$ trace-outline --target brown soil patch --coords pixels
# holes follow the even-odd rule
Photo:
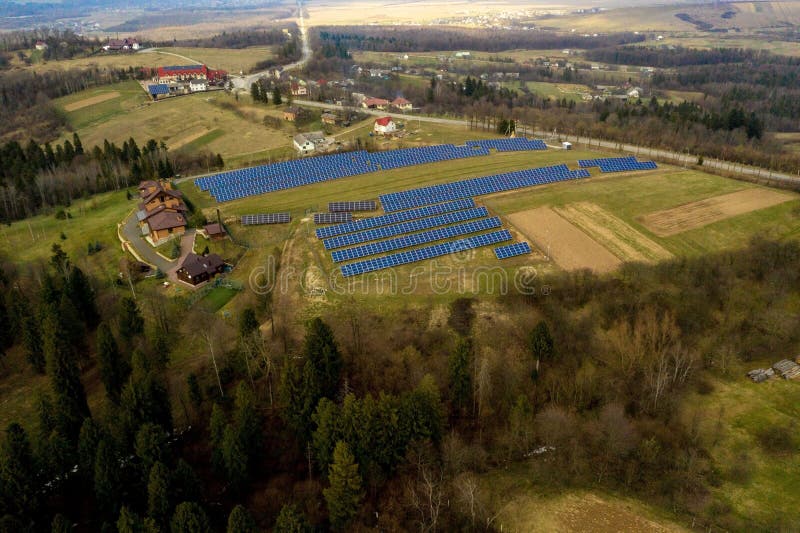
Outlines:
[[[169,148],[172,150],[175,150],[184,146],[190,143],[206,134],[210,131],[208,128],[201,128],[198,132],[191,134],[169,144]]]
[[[586,268],[599,272],[608,272],[614,270],[621,265],[621,260],[582,231],[548,207],[542,207],[536,209],[515,213],[508,217],[509,221],[522,233],[565,270],[576,270]]]
[[[557,213],[580,228],[613,254],[625,261],[632,261],[652,263],[671,258],[672,254],[657,243],[653,241],[622,220],[595,204],[588,202],[578,202],[554,209]]]
[[[762,209],[792,200],[797,197],[788,193],[764,188],[754,188],[713,197],[682,205],[677,207],[648,214],[641,218],[641,222],[656,235],[663,236],[671,236],[692,229],[700,227],[738,215]]]
[[[111,92],[105,93],[68,104],[64,106],[65,111],[70,112],[101,103],[113,99],[118,98],[121,94],[117,91],[113,91]]]

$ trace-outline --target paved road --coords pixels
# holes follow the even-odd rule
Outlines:
[[[174,280],[174,272],[186,256],[192,249],[196,230],[193,228],[188,228],[181,239],[181,258],[177,261],[170,261],[159,255],[149,243],[141,236],[141,231],[134,211],[125,221],[122,228],[122,234],[125,239],[128,240],[139,256],[145,261],[155,266],[164,273],[172,280]]]
[[[301,59],[295,62],[283,66],[278,68],[284,71],[299,69],[304,67],[311,57],[311,49],[309,44],[307,31],[304,20],[302,1],[297,0],[298,24],[301,40],[301,46],[302,50]],[[251,85],[260,78],[268,75],[269,71],[274,69],[267,70],[243,76],[236,76],[230,78],[234,88],[243,90],[249,92]]]

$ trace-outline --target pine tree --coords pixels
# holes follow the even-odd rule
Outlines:
[[[78,454],[78,463],[81,473],[87,476],[93,472],[95,459],[98,446],[103,437],[100,427],[90,418],[86,418],[81,428],[78,440],[77,450]]]
[[[174,513],[170,524],[172,533],[210,533],[211,529],[208,518],[205,512],[199,504],[192,502],[183,502],[177,506]]]
[[[338,391],[338,386],[343,363],[333,333],[327,324],[317,317],[311,320],[307,327],[303,352],[307,363],[310,363],[318,380],[320,397],[335,398]]]
[[[227,533],[256,533],[258,529],[252,517],[245,507],[241,505],[237,505],[230,513],[227,524]]]
[[[247,482],[248,476],[248,459],[247,455],[243,449],[241,443],[235,430],[232,426],[227,426],[224,431],[222,445],[222,453],[226,477],[235,491],[241,490]]]
[[[293,504],[285,504],[281,509],[273,529],[273,533],[311,533],[312,529],[305,515],[301,512]]]
[[[472,376],[471,372],[472,358],[472,345],[469,339],[464,338],[460,340],[455,350],[451,355],[449,361],[450,399],[455,410],[461,413],[468,409],[472,401]]]
[[[362,496],[362,480],[358,470],[358,466],[346,442],[340,440],[334,449],[333,462],[330,466],[328,477],[330,484],[329,488],[324,489],[323,494],[328,508],[330,524],[334,530],[344,530],[357,513]]]
[[[261,94],[260,84],[256,82],[253,82],[250,89],[251,97],[254,102],[258,102],[263,101]]]
[[[244,382],[240,382],[237,387],[235,401],[235,410],[233,420],[234,427],[242,450],[246,455],[248,459],[248,465],[252,464],[252,459],[256,456],[261,448],[262,438],[262,420],[257,408],[255,397],[249,387],[246,386]]]
[[[54,394],[57,425],[61,433],[72,442],[76,441],[84,419],[90,416],[85,391],[80,379],[80,374],[72,348],[67,344],[68,335],[61,321],[62,315],[51,307],[45,313],[43,328],[43,344],[46,357],[48,370]]]
[[[102,439],[98,445],[95,461],[94,474],[94,479],[95,495],[100,509],[109,514],[115,515],[117,511],[117,507],[120,489],[119,468],[118,460],[112,443],[107,439]]]
[[[273,89],[272,102],[273,104],[277,106],[277,105],[281,105],[282,101],[281,93],[279,88],[277,86]]]
[[[532,372],[532,378],[537,379],[539,372],[540,362],[549,360],[553,357],[554,349],[554,342],[546,322],[540,321],[531,333],[529,339],[529,349],[534,362],[534,368]]]
[[[150,470],[147,486],[147,502],[148,516],[154,520],[157,524],[165,524],[169,516],[170,512],[169,496],[170,494],[170,473],[167,467],[161,462],[156,462]]]
[[[172,490],[172,497],[174,501],[199,501],[202,493],[202,488],[200,480],[192,467],[184,459],[179,459],[173,473],[171,486]]]
[[[84,151],[81,140],[77,132],[76,131],[73,135],[73,142],[75,150],[76,155],[83,155]]]
[[[252,307],[248,307],[243,310],[239,320],[239,333],[241,338],[247,338],[257,331],[259,326],[256,316],[255,311]]]
[[[46,363],[42,343],[40,327],[40,322],[36,316],[32,313],[27,312],[20,317],[22,332],[22,341],[25,348],[26,359],[31,366],[38,374],[45,374]]]
[[[98,327],[97,334],[97,354],[101,377],[104,386],[108,397],[113,403],[118,404],[119,402],[121,391],[130,372],[129,366],[120,353],[110,328],[107,323],[103,323]]]
[[[144,320],[140,312],[135,300],[129,297],[123,297],[120,304],[119,321],[119,331],[121,338],[129,343],[135,336],[140,335],[144,332]]]
[[[99,315],[96,307],[95,296],[95,292],[91,286],[88,278],[80,268],[73,266],[69,271],[65,286],[65,293],[70,300],[84,322],[89,329],[95,328],[99,320]]]
[[[18,423],[11,423],[6,430],[4,439],[0,445],[0,515],[11,514],[22,516],[27,516],[38,509],[39,503],[38,492],[39,488],[37,471],[29,439],[24,429]]]
[[[282,378],[280,394],[284,406],[281,415],[288,427],[304,442],[309,439],[311,432],[312,415],[321,395],[317,375],[312,366],[308,361],[303,365],[295,364],[289,360]]]
[[[169,457],[169,452],[167,435],[162,427],[151,423],[146,423],[140,427],[135,436],[134,447],[136,455],[141,461],[145,474],[149,471],[154,464],[167,462]]]

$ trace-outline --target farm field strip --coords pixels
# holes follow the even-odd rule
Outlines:
[[[666,237],[678,234],[693,229],[698,228],[739,215],[748,213],[797,199],[797,196],[789,193],[763,188],[753,188],[745,190],[695,201],[672,208],[654,212],[641,217],[642,223],[650,230],[657,235]]]
[[[71,112],[120,97],[122,95],[117,91],[113,91],[101,94],[96,96],[77,101],[64,106],[64,111]]]
[[[608,250],[589,236],[549,207],[541,207],[534,209],[515,213],[507,217],[511,224],[561,267],[566,270],[577,270],[587,268],[599,273],[614,271],[623,262]]]

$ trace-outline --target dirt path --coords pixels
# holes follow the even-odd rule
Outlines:
[[[635,261],[652,263],[671,258],[672,254],[657,243],[653,241],[622,220],[592,202],[578,202],[554,209],[558,214],[578,227],[615,255],[624,261]]]
[[[64,110],[68,112],[74,111],[100,103],[117,98],[121,95],[118,91],[113,91],[111,92],[105,93],[68,104],[64,106]]]
[[[753,188],[700,200],[665,210],[654,212],[642,217],[641,222],[654,233],[660,236],[669,236],[708,225],[735,216],[762,209],[796,199],[798,196],[785,192],[763,188]]]
[[[184,137],[176,141],[170,143],[169,148],[174,151],[196,140],[210,132],[209,128],[203,127],[201,130],[197,132]]]
[[[514,226],[561,267],[566,270],[577,270],[586,268],[599,272],[607,272],[612,271],[619,267],[622,261],[582,231],[548,207],[542,207],[536,209],[515,213],[506,217]]]

